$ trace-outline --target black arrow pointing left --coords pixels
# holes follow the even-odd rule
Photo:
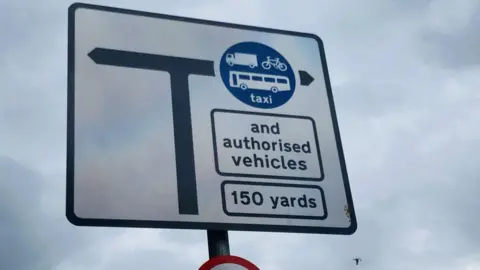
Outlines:
[[[95,48],[87,55],[97,64],[134,68],[153,70],[159,70],[169,72],[171,76],[195,74],[195,75],[214,76],[214,66],[213,61],[186,58],[144,53],[135,52],[101,48]]]
[[[209,76],[215,76],[213,61],[177,57],[118,50],[102,48],[96,48],[87,55],[97,64],[142,69],[164,71],[170,73],[171,84],[174,135],[176,166],[179,212],[181,214],[199,215],[198,205],[194,155],[192,125],[191,124],[191,113],[188,82],[189,74]]]

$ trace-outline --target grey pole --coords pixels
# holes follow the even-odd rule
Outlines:
[[[214,257],[228,255],[230,255],[229,245],[228,232],[229,231],[223,230],[207,230],[208,245],[209,255],[210,259]]]

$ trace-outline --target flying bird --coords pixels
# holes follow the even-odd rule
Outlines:
[[[356,263],[357,266],[361,261],[362,263],[362,259],[360,258],[355,258],[353,259]]]

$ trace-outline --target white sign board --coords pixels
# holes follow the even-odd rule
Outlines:
[[[73,4],[69,10],[68,77],[67,218],[75,225],[100,226],[239,230],[341,234],[353,234],[357,226],[335,112],[322,41],[316,35],[163,15],[85,4]]]

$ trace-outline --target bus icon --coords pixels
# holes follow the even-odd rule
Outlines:
[[[229,78],[229,83],[230,87],[239,88],[243,90],[251,89],[256,90],[262,90],[271,91],[274,93],[281,91],[291,91],[289,77],[264,74],[234,71],[230,71]]]

